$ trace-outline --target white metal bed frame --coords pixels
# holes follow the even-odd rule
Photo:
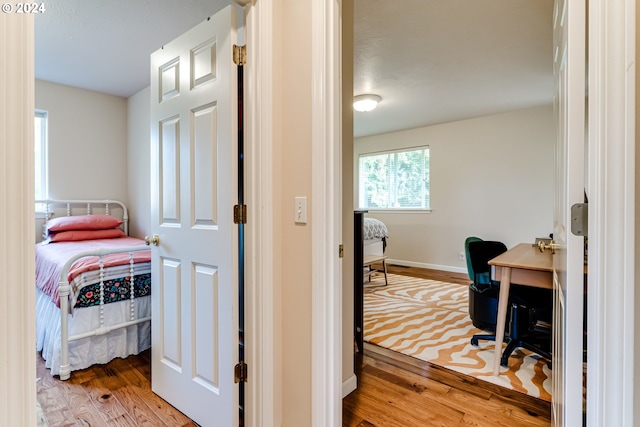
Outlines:
[[[134,271],[133,252],[150,249],[146,246],[133,246],[116,249],[101,249],[83,252],[75,255],[66,262],[62,270],[58,290],[60,301],[61,327],[61,350],[60,379],[65,380],[70,378],[71,371],[69,361],[69,343],[74,341],[93,336],[103,335],[115,330],[152,320],[150,316],[136,318],[136,310],[134,294]],[[99,327],[92,331],[80,334],[69,336],[68,326],[69,306],[69,297],[71,289],[68,279],[69,268],[79,259],[90,256],[99,256],[100,267],[99,271],[100,283]],[[103,257],[109,254],[129,252],[130,260],[129,272],[131,277],[130,284],[130,298],[129,302],[130,316],[128,321],[108,326],[104,325],[104,272]],[[50,207],[57,205],[66,205],[66,216],[73,216],[73,206],[86,205],[86,210],[83,214],[92,214],[95,205],[103,205],[105,214],[111,215],[111,205],[118,205],[123,210],[123,230],[128,237],[128,210],[123,202],[115,200],[48,200],[37,200],[36,204],[45,204],[45,223],[54,213]]]

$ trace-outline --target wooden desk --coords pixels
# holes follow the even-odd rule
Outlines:
[[[511,283],[549,289],[553,288],[553,263],[550,251],[540,252],[539,248],[529,243],[521,243],[504,253],[489,261],[488,264],[492,266],[492,279],[500,278],[500,287],[496,331],[494,365],[494,375],[499,375],[500,363],[508,304],[510,287]]]

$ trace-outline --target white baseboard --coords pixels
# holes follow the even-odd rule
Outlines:
[[[466,267],[459,267],[439,265],[409,261],[393,259],[387,259],[386,262],[388,264],[393,264],[403,266],[423,268],[451,272],[459,273],[463,273],[463,274],[468,272]]]
[[[356,390],[357,388],[357,378],[355,374],[351,375],[347,380],[342,383],[342,398],[344,398],[352,392]]]

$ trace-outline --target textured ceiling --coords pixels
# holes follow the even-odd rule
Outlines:
[[[366,113],[355,113],[354,133],[358,136],[381,133],[465,119],[539,105],[551,105],[553,98],[552,51],[552,0],[355,0],[354,94],[373,93],[382,96],[382,101],[376,110]]]
[[[429,125],[551,103],[553,94],[552,61],[552,0],[355,0],[355,47],[354,94],[374,93],[383,97],[378,109],[368,113],[354,113],[355,136],[361,136]],[[126,97],[133,95],[149,84],[149,54],[233,1],[222,0],[47,0],[45,14],[35,15],[35,78]]]

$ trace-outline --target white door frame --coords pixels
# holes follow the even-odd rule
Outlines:
[[[250,380],[246,385],[245,419],[249,427],[273,427],[282,425],[281,391],[282,363],[281,352],[277,347],[279,343],[278,322],[280,314],[276,312],[273,245],[275,216],[273,210],[274,186],[273,182],[274,132],[272,108],[274,100],[272,86],[273,72],[273,0],[259,0],[245,10],[245,38],[247,45],[247,62],[245,66],[246,89],[245,94],[245,162],[246,205],[255,212],[250,214],[253,219],[246,224],[246,239],[245,254],[247,259],[253,261],[246,264],[245,276],[247,285],[245,290],[246,302],[246,360],[249,367]]]
[[[0,83],[0,142],[0,196],[3,208],[0,212],[0,230],[6,243],[0,246],[0,320],[3,326],[0,330],[0,376],[3,380],[0,389],[0,426],[36,426],[35,404],[36,400],[35,317],[35,285],[34,281],[35,257],[34,154],[33,148],[34,136],[34,15],[25,14],[1,13],[0,18],[0,69],[4,70]]]
[[[587,425],[591,427],[602,426],[632,426],[634,422],[634,401],[635,355],[634,348],[635,298],[634,294],[635,254],[635,219],[636,215],[635,194],[635,92],[636,70],[635,53],[636,21],[635,0],[589,0],[588,107],[588,147],[589,153],[588,176],[589,195],[588,328]]]
[[[314,0],[312,4],[312,156],[312,192],[314,199],[312,214],[314,221],[312,239],[312,427],[342,426],[342,348],[342,273],[338,247],[342,238],[342,156],[342,73],[341,2],[337,0]]]

